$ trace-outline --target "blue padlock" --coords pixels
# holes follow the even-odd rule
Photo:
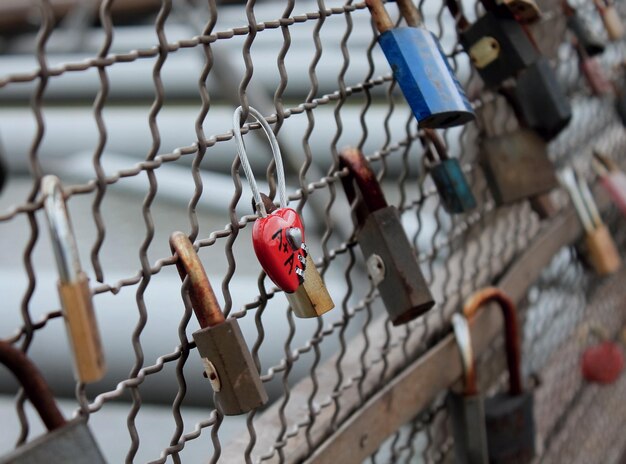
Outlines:
[[[381,0],[365,0],[380,34],[378,41],[392,69],[395,78],[421,127],[426,128],[444,128],[466,124],[475,119],[473,110],[462,88],[456,78],[435,36],[424,28],[417,8],[408,0],[398,0],[397,3],[410,27],[393,28],[393,24],[383,5]]]
[[[447,150],[442,140],[434,130],[430,129],[425,129],[422,141],[425,147],[429,166],[428,167],[443,206],[446,211],[451,214],[458,214],[467,212],[475,208],[477,204],[473,193],[457,159],[448,157]],[[440,160],[436,159],[429,145],[433,144]]]

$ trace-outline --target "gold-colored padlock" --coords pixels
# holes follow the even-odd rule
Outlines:
[[[44,196],[44,206],[60,277],[58,287],[64,318],[74,357],[75,373],[77,378],[80,382],[87,383],[98,381],[103,377],[106,371],[105,359],[92,301],[92,297],[87,277],[81,268],[74,236],[64,200],[63,193],[60,181],[56,176],[48,175],[41,180],[41,189]]]
[[[489,36],[485,36],[476,42],[469,50],[470,57],[475,67],[482,70],[484,68],[497,59],[500,54],[500,45],[496,39]]]

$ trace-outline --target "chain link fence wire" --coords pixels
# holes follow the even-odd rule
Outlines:
[[[354,411],[407,365],[448,334],[450,318],[470,292],[494,280],[545,226],[525,202],[496,209],[476,160],[477,137],[513,131],[518,123],[500,96],[480,90],[480,81],[458,43],[451,16],[440,2],[420,1],[428,27],[439,39],[478,111],[478,123],[442,132],[452,156],[459,158],[480,204],[474,212],[452,218],[443,210],[431,179],[425,173],[418,129],[380,52],[364,2],[294,1],[226,5],[214,0],[149,2],[141,16],[128,18],[115,9],[120,2],[105,0],[75,7],[60,19],[55,0],[34,2],[27,18],[33,35],[4,37],[0,59],[0,135],[15,176],[3,194],[0,226],[7,255],[7,293],[20,293],[0,336],[41,360],[49,332],[60,329],[60,308],[51,294],[56,278],[51,271],[47,233],[42,230],[42,203],[38,184],[44,173],[57,173],[63,180],[85,270],[89,274],[98,318],[118,321],[102,328],[110,364],[116,366],[102,383],[75,386],[72,412],[89,415],[91,425],[113,408],[125,414],[105,416],[126,432],[126,442],[97,437],[106,455],[125,456],[126,462],[183,462],[193,448],[211,462],[294,462],[289,446],[297,437],[304,444],[298,459],[306,457]],[[591,342],[580,334],[588,324],[601,324],[617,338],[624,323],[624,271],[604,280],[593,276],[572,249],[563,248],[529,291],[522,307],[524,374],[537,377],[536,412],[540,451],[537,462],[619,462],[624,444],[620,434],[626,415],[622,400],[626,380],[609,387],[591,386],[581,381],[577,365],[581,351]],[[241,178],[230,123],[232,112],[239,105],[261,109],[283,146],[291,205],[304,215],[312,253],[337,305],[331,313],[315,320],[299,320],[253,259],[250,232],[254,216],[245,178]],[[390,202],[397,205],[438,306],[424,316],[402,327],[392,327],[355,247],[349,206],[338,180],[346,174],[338,168],[338,151],[348,144],[363,149],[376,170]],[[215,409],[190,333],[197,327],[184,286],[182,292],[166,237],[176,228],[185,231],[197,247],[228,317],[239,319],[263,381],[272,398],[272,406],[245,415],[245,425]],[[626,139],[610,98],[593,98],[582,77],[558,1],[538,2],[544,13],[540,24],[531,27],[543,52],[550,57],[571,99],[574,115],[569,127],[548,147],[557,166],[577,164],[590,174],[589,157],[593,146],[622,163]],[[369,458],[370,462],[451,462],[454,447],[443,395],[394,435]],[[247,123],[242,129],[261,189],[274,197],[276,188],[269,150],[257,140],[259,124]],[[479,377],[484,391],[494,391],[506,382],[500,339],[480,359]],[[14,384],[15,446],[32,438],[32,423],[23,394]],[[150,434],[150,402],[170,404],[169,440],[157,441]],[[573,3],[594,33],[607,37],[591,1]],[[607,71],[624,59],[624,43],[611,43],[600,60]],[[626,247],[626,233],[615,210],[609,210],[608,222],[621,251]],[[463,3],[470,18],[481,14],[481,6]],[[67,356],[53,367],[70,377]],[[397,8],[389,2],[387,9],[400,25]],[[200,418],[188,411],[202,405]],[[562,207],[568,202],[562,194],[555,199]]]

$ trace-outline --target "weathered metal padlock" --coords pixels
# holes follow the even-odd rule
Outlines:
[[[263,269],[271,280],[281,289],[287,293],[295,292],[304,282],[307,252],[305,241],[304,228],[299,214],[291,208],[287,207],[288,202],[281,154],[278,142],[271,128],[261,113],[253,107],[248,108],[250,115],[260,124],[270,143],[276,168],[280,207],[268,215],[262,200],[251,168],[247,156],[240,126],[243,109],[240,105],[235,111],[233,117],[233,133],[242,167],[250,185],[257,210],[261,216],[254,222],[252,236],[254,251]]]
[[[593,56],[604,53],[605,46],[599,37],[598,37],[587,28],[582,18],[577,13],[576,9],[570,5],[567,0],[562,0],[561,4],[563,12],[567,19],[566,25],[575,37],[576,41],[582,46],[588,56]]]
[[[616,382],[622,374],[624,366],[624,359],[623,348],[617,343],[610,339],[608,335],[604,329],[595,325],[588,327],[588,333],[598,338],[599,342],[586,348],[581,356],[581,373],[584,379],[588,382],[604,385],[612,384]]]
[[[536,48],[522,27],[516,20],[499,17],[490,12],[488,12],[474,23],[459,31],[460,42],[487,87],[496,88],[506,79],[514,77],[521,71],[525,69],[538,59],[540,55]],[[450,10],[455,17],[459,10],[455,0],[448,0],[447,3]],[[469,24],[465,21],[458,21],[458,24]]]
[[[399,214],[396,208],[388,205],[375,175],[361,151],[355,148],[345,148],[340,154],[340,167],[348,169],[349,175],[341,179],[350,205],[357,201],[355,208],[357,222],[360,228],[356,237],[366,261],[369,276],[378,289],[393,325],[403,324],[421,315],[433,307],[435,303],[417,262],[416,254],[410,244],[400,220]],[[360,196],[358,197],[353,183],[357,185]]]
[[[520,346],[516,308],[512,300],[500,289],[489,287],[476,292],[465,303],[463,311],[470,322],[480,307],[492,302],[497,303],[502,311],[504,320],[506,353],[509,376],[509,390],[486,398],[484,403],[487,434],[487,440],[490,463],[495,464],[508,464],[529,462],[535,455],[535,431],[532,393],[523,390],[520,363]]]
[[[451,417],[455,449],[455,463],[460,464],[488,464],[488,455],[485,423],[484,400],[478,391],[476,379],[475,366],[469,326],[467,319],[459,314],[454,314],[452,318],[453,328],[463,367],[463,390],[460,394],[452,390],[448,394],[447,402]]]
[[[597,59],[587,54],[587,53],[580,43],[574,43],[579,60],[579,68],[583,75],[590,89],[594,95],[599,96],[605,95],[613,93],[613,85],[605,74],[601,64]]]
[[[594,3],[600,15],[606,30],[608,36],[611,41],[618,41],[624,36],[625,28],[612,0],[594,0]]]
[[[102,464],[106,462],[96,442],[87,425],[85,418],[81,417],[68,422],[63,416],[56,403],[51,390],[39,370],[24,353],[6,342],[0,340],[0,362],[14,374],[26,396],[38,413],[48,432],[0,457],[0,464],[37,464],[60,463],[85,464]]]
[[[567,190],[584,229],[584,241],[583,254],[598,275],[607,275],[617,272],[621,267],[621,258],[609,230],[603,222],[588,185],[572,168],[565,168],[560,173],[560,180]]]
[[[488,186],[497,205],[505,205],[548,192],[558,185],[553,166],[549,159],[545,142],[533,132],[526,129],[521,129],[512,133],[493,137],[486,137],[481,142],[479,159],[484,171]]]
[[[189,296],[193,310],[201,328],[192,334],[204,366],[205,375],[210,381],[221,410],[225,415],[236,415],[248,412],[263,405],[269,400],[263,386],[256,366],[235,318],[225,319],[202,264],[191,242],[183,232],[174,232],[170,238],[170,246],[177,256],[176,265],[182,281],[188,276],[189,284]]]
[[[447,150],[444,143],[435,131],[431,129],[424,129],[424,137],[422,137],[422,141],[425,147],[425,152],[428,163],[427,167],[432,177],[440,197],[441,202],[445,210],[452,214],[464,213],[476,208],[476,201],[468,182],[462,170],[458,159],[448,157]],[[439,158],[437,161],[431,148],[431,144],[434,146]]]
[[[87,275],[82,271],[72,227],[67,211],[60,180],[56,176],[48,175],[41,180],[41,188],[44,199],[44,210],[48,224],[54,252],[59,272],[58,288],[64,319],[74,358],[74,369],[77,380],[88,383],[100,380],[106,372],[105,358],[92,301],[92,297]]]
[[[473,110],[453,72],[435,36],[424,27],[421,16],[410,0],[399,0],[398,3],[410,27],[394,28],[391,19],[385,9],[381,0],[365,0],[379,32],[378,42],[389,63],[395,78],[421,127],[432,128],[445,128],[465,124],[475,119]]]
[[[319,317],[334,308],[334,303],[316,266],[309,252],[306,258],[307,259],[304,276],[304,281],[295,292],[286,294],[287,299],[294,313],[297,317],[304,318]],[[267,212],[270,214],[278,208],[267,195],[261,193],[262,200]]]
[[[569,124],[572,114],[571,106],[563,88],[559,82],[547,58],[541,57],[518,75],[514,91],[514,101],[513,106],[517,109],[520,117],[524,122],[525,126],[534,130],[547,140],[554,138],[559,133]]]

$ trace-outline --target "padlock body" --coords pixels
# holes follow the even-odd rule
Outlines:
[[[475,118],[473,110],[462,88],[454,75],[444,54],[436,38],[424,28],[403,27],[385,31],[379,36],[378,41],[392,69],[395,78],[421,127],[430,128],[445,128],[465,124]]]
[[[513,77],[539,58],[539,54],[518,22],[512,19],[500,18],[491,13],[487,13],[479,19],[468,29],[460,34],[460,42],[465,50],[469,55],[473,45],[486,37],[492,37],[498,42],[500,49],[497,58],[482,68],[476,69],[488,88],[496,88],[506,79]]]
[[[384,277],[378,285],[379,292],[393,325],[403,324],[417,317],[433,307],[435,303],[418,264],[415,254],[410,244],[400,220],[397,209],[393,206],[388,206],[369,214],[357,236],[360,247],[366,260],[375,254],[379,256],[384,264]]]
[[[621,258],[611,235],[606,225],[602,224],[591,232],[585,233],[585,245],[588,258],[595,271],[599,275],[608,275],[617,272],[621,267]]]
[[[480,156],[480,163],[484,170],[487,183],[497,205],[506,205],[550,191],[558,185],[553,166],[548,158],[545,144],[541,138],[529,130],[519,130],[512,133],[495,137],[488,137],[482,141]]]
[[[512,396],[507,393],[501,393],[485,399],[485,415],[487,434],[487,440],[490,463],[495,464],[520,464],[530,462],[535,454],[535,431],[533,405],[533,396],[529,391],[517,396]]]
[[[430,172],[438,192],[442,204],[447,212],[454,214],[468,212],[476,207],[476,201],[468,182],[462,170],[458,159],[454,158],[443,160],[430,168]]]
[[[295,315],[300,318],[307,318],[318,317],[333,309],[335,305],[313,260],[308,253],[305,273],[304,282],[295,292],[286,294],[287,299]]]
[[[526,126],[536,131],[546,140],[552,139],[568,125],[572,115],[570,103],[547,58],[542,57],[518,75],[514,94],[516,105]]]
[[[106,462],[99,448],[84,419],[79,418],[68,422],[65,426],[47,433],[33,440],[26,443],[5,456],[0,457],[0,464],[40,464],[61,463],[84,464],[102,464]]]
[[[73,282],[58,282],[58,289],[66,327],[74,358],[75,376],[80,382],[89,383],[98,381],[103,377],[106,371],[105,358],[92,301],[92,297],[87,276],[82,271]]]
[[[601,11],[601,16],[606,30],[609,37],[611,41],[617,41],[621,39],[624,35],[625,31],[624,25],[614,5],[610,5]]]
[[[455,452],[455,460],[456,464],[489,464],[485,423],[484,402],[482,395],[464,395],[452,391],[448,394],[447,403],[451,418]]]
[[[600,39],[587,28],[583,20],[576,14],[567,18],[567,27],[572,31],[578,42],[589,56],[593,56],[604,53],[605,46]]]
[[[210,361],[214,367],[217,374],[220,387],[216,394],[216,398],[224,415],[233,415],[242,414],[265,404],[268,398],[256,367],[236,319],[229,318],[224,322],[216,326],[200,329],[192,334],[201,358]]]

